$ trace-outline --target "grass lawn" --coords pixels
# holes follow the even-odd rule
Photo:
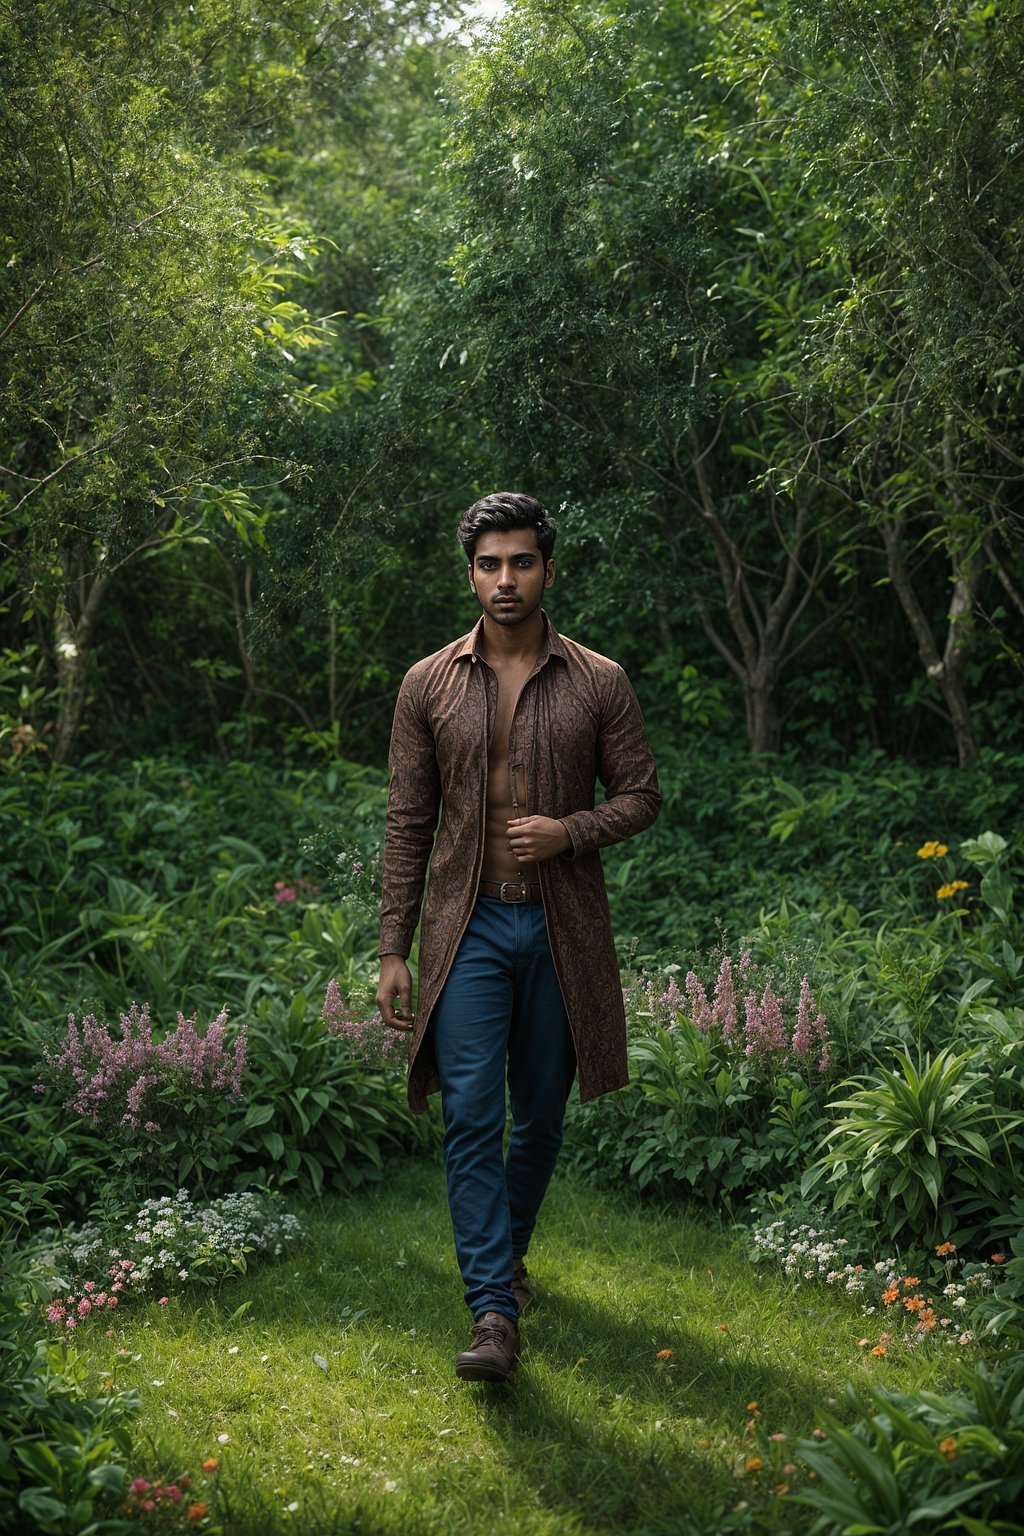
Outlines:
[[[228,1532],[477,1533],[506,1529],[521,1536],[618,1531],[640,1534],[710,1532],[744,1499],[785,1532],[810,1525],[810,1514],[774,1488],[802,1480],[782,1472],[795,1438],[809,1433],[848,1377],[912,1386],[939,1384],[951,1357],[928,1350],[875,1362],[856,1347],[866,1327],[854,1300],[821,1291],[798,1290],[765,1268],[755,1269],[728,1237],[691,1218],[562,1177],[553,1184],[529,1258],[537,1302],[525,1317],[520,1382],[502,1387],[456,1382],[453,1357],[468,1343],[470,1320],[462,1302],[440,1169],[430,1165],[396,1172],[379,1188],[305,1211],[309,1240],[277,1266],[264,1267],[218,1293],[125,1308],[109,1350],[117,1383],[138,1386],[144,1406],[139,1464],[131,1476],[192,1476],[195,1499],[209,1502],[212,1523]],[[220,1466],[205,1477],[199,1467],[211,1456]],[[788,1443],[764,1442],[777,1431],[789,1434]]]

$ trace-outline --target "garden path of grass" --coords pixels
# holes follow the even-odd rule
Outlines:
[[[553,1185],[529,1259],[538,1299],[525,1320],[521,1378],[514,1388],[457,1383],[452,1360],[469,1340],[439,1168],[427,1166],[402,1170],[357,1196],[331,1199],[306,1216],[310,1237],[276,1265],[263,1266],[224,1290],[123,1311],[114,1376],[121,1385],[137,1385],[144,1403],[140,1452],[150,1458],[131,1475],[189,1475],[227,1532],[444,1533],[457,1536],[507,1529],[521,1536],[618,1531],[629,1533],[712,1532],[743,1498],[775,1508],[781,1530],[801,1529],[810,1519],[787,1497],[760,1499],[781,1481],[792,1443],[769,1446],[776,1467],[747,1472],[744,1462],[758,1451],[750,1436],[748,1404],[758,1402],[763,1431],[807,1435],[848,1377],[919,1385],[942,1380],[943,1363],[920,1352],[899,1362],[866,1360],[855,1343],[866,1326],[854,1301],[818,1290],[794,1288],[768,1269],[755,1269],[728,1237],[693,1219],[563,1177]],[[221,1465],[204,1483],[197,1469],[212,1455]]]

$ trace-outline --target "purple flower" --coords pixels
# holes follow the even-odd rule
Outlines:
[[[715,987],[712,1014],[714,1020],[720,1027],[723,1039],[728,1043],[735,1037],[738,1025],[738,1011],[734,988],[731,956],[725,955],[722,959]]]
[[[819,1072],[827,1070],[828,1060],[827,1037],[827,1023],[824,1014],[819,1011],[811,990],[808,977],[804,975],[801,985],[797,1021],[792,1040],[792,1051],[795,1056],[805,1059],[819,1044],[823,1047],[819,1063]]]
[[[687,973],[685,980],[685,989],[689,1004],[689,1015],[696,1028],[705,1033],[712,1018],[712,1011],[705,988],[692,970]]]
[[[63,1096],[64,1107],[96,1124],[122,1128],[131,1134],[141,1130],[154,1134],[160,1129],[156,1105],[187,1088],[199,1098],[207,1111],[218,1097],[237,1098],[241,1092],[241,1076],[245,1062],[245,1030],[238,1035],[233,1054],[226,1044],[226,1014],[222,1012],[203,1036],[198,1031],[195,1018],[187,1020],[179,1012],[176,1026],[160,1040],[155,1039],[148,1008],[133,1003],[129,1011],[119,1016],[119,1036],[90,1014],[78,1020],[70,1013],[64,1038],[57,1049],[43,1048],[46,1075]]]
[[[335,978],[328,983],[321,1015],[329,1033],[344,1041],[353,1057],[368,1065],[376,1065],[390,1062],[404,1054],[405,1042],[401,1035],[385,1026],[380,1014],[376,1011],[368,1018],[359,1019],[352,1017],[350,1007],[344,998]]]

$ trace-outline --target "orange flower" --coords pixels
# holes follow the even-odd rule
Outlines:
[[[778,1496],[785,1496],[789,1491],[789,1483],[781,1483],[775,1486],[774,1493]]]
[[[926,1305],[924,1299],[919,1295],[904,1298],[904,1305],[909,1312],[922,1311]]]
[[[879,1344],[872,1348],[871,1352],[872,1356],[879,1357],[884,1357],[887,1353],[887,1346]]]
[[[746,1460],[745,1467],[747,1471],[756,1471],[761,1469],[763,1465],[762,1459],[758,1457],[751,1457]]]
[[[669,1349],[664,1349],[657,1352],[655,1358],[659,1360],[670,1360],[673,1358],[674,1354],[673,1350]]]
[[[898,1299],[900,1293],[898,1287],[892,1287],[882,1292],[882,1301],[888,1307]]]
[[[728,1325],[721,1324],[716,1326],[716,1331],[724,1332],[728,1331]]]
[[[202,1465],[203,1472],[209,1474],[216,1470],[219,1465],[219,1460],[215,1457],[210,1457],[205,1460]]]
[[[991,1256],[991,1262],[998,1264],[1004,1263],[1006,1257],[1005,1253],[999,1253],[993,1253]]]
[[[755,1400],[747,1403],[747,1412],[753,1414],[757,1417],[760,1417],[758,1402]]]
[[[936,1247],[935,1251],[937,1256],[943,1257],[956,1252],[956,1245],[948,1241],[942,1243]]]
[[[936,1326],[937,1322],[933,1309],[929,1307],[922,1312],[919,1321],[918,1326],[927,1332],[933,1331]]]
[[[919,1277],[906,1277],[902,1283],[905,1288],[916,1288],[920,1283]]]
[[[209,1511],[208,1505],[201,1503],[196,1503],[189,1506],[188,1511],[188,1517],[191,1522],[198,1522],[205,1518]]]
[[[950,1436],[946,1437],[939,1445],[939,1450],[947,1461],[955,1459],[957,1452],[958,1442],[955,1436]]]

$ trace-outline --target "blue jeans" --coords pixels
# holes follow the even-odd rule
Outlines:
[[[517,1310],[511,1287],[513,1257],[524,1257],[560,1148],[565,1107],[576,1069],[575,1050],[548,943],[542,902],[506,904],[492,898],[479,897],[432,1018],[435,1054],[441,1086],[446,1174],[455,1245],[467,1303],[475,1319],[496,1310],[516,1322]],[[507,1155],[502,1152],[506,1120],[506,1070],[512,1119]]]

